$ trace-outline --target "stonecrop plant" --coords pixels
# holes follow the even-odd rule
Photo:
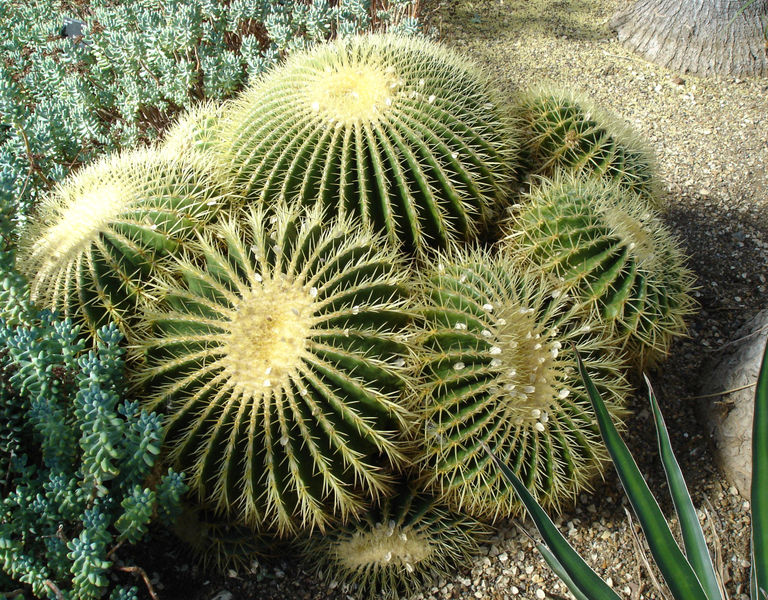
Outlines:
[[[355,216],[376,230],[386,232],[388,242],[417,253],[473,239],[487,230],[506,201],[516,165],[516,133],[510,128],[507,108],[489,77],[464,58],[433,42],[421,38],[387,35],[349,37],[291,56],[282,67],[255,81],[232,105],[221,125],[217,153],[222,171],[234,180],[235,189],[250,201],[267,206],[276,200],[320,205],[342,215]]]
[[[136,600],[137,589],[113,584],[111,572],[138,570],[118,563],[118,547],[142,541],[154,517],[169,526],[176,517],[179,501],[186,488],[179,473],[157,471],[152,486],[147,483],[161,448],[162,422],[159,415],[141,410],[137,402],[125,399],[121,336],[113,325],[100,330],[98,348],[85,353],[85,343],[69,320],[58,320],[48,311],[38,311],[30,302],[17,300],[27,296],[23,279],[12,270],[12,250],[6,246],[11,225],[7,212],[2,224],[2,293],[0,297],[0,412],[9,418],[0,422],[0,440],[6,441],[1,465],[4,476],[0,506],[0,569],[12,581],[28,586],[37,598],[98,599],[110,592],[110,600]]]
[[[495,468],[482,446],[488,444],[522,479],[540,503],[556,509],[576,496],[604,466],[607,460],[585,389],[577,377],[575,350],[580,351],[598,376],[612,414],[621,417],[628,387],[622,375],[623,364],[613,344],[601,335],[596,320],[571,316],[570,303],[561,289],[539,277],[521,273],[507,257],[482,251],[458,251],[449,256],[441,256],[420,283],[422,331],[416,339],[419,368],[416,391],[419,400],[422,450],[419,461],[422,482],[455,508],[479,517],[500,518],[520,513],[521,507],[510,485]]]
[[[352,219],[325,220],[319,206],[309,211],[281,206],[269,213],[253,207],[243,214],[229,216],[206,230],[176,267],[180,279],[162,278],[157,286],[165,306],[147,315],[153,334],[141,343],[147,364],[138,375],[147,386],[145,406],[167,414],[166,446],[169,460],[187,473],[193,494],[216,510],[252,526],[285,534],[306,528],[323,528],[360,512],[375,498],[390,492],[392,476],[388,472],[405,461],[405,434],[411,429],[412,413],[400,397],[408,385],[407,367],[410,351],[405,336],[409,322],[407,269],[382,239]]]

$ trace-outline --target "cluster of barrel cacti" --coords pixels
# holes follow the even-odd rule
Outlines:
[[[662,358],[692,309],[692,279],[679,248],[656,212],[661,203],[650,154],[627,132],[574,95],[547,90],[505,97],[482,70],[438,44],[421,39],[376,35],[348,38],[293,55],[226,106],[204,105],[177,122],[162,146],[118,155],[85,168],[51,194],[26,234],[20,262],[38,302],[84,324],[88,332],[114,320],[128,340],[134,390],[147,407],[165,414],[165,460],[187,476],[194,539],[210,564],[244,564],[271,540],[300,541],[328,575],[369,595],[396,596],[455,568],[477,548],[492,521],[520,512],[513,491],[493,466],[488,449],[514,469],[541,503],[557,509],[586,489],[608,460],[576,367],[579,354],[616,418],[626,412],[627,370]]]

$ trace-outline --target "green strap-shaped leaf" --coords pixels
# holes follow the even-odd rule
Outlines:
[[[567,580],[561,577],[569,588],[579,600],[585,597],[591,600],[619,600],[619,596],[597,575],[573,548],[559,531],[546,513],[539,505],[522,482],[513,471],[498,459],[486,445],[486,450],[491,456],[497,466],[512,485],[530,515],[542,537],[551,551],[550,556],[556,560],[556,564],[560,566],[560,570],[568,576]],[[546,553],[543,558],[552,566]],[[558,569],[552,568],[559,575]],[[579,597],[575,592],[581,593]]]
[[[756,389],[753,422],[751,502],[752,512],[752,558],[751,599],[756,600],[768,599],[768,344],[764,352]]]
[[[552,570],[566,585],[576,599],[577,600],[592,600],[579,589],[577,585],[570,577],[565,569],[546,544],[539,543],[536,546],[539,551]]]
[[[641,474],[631,454],[612,423],[610,416],[594,385],[587,374],[580,357],[577,353],[578,366],[593,405],[604,442],[610,454],[622,484],[641,525],[653,556],[674,598],[678,600],[709,600],[693,570],[675,541],[673,536],[656,501]]]
[[[709,600],[722,600],[722,596],[705,538],[679,465],[674,455],[667,429],[651,384],[646,376],[646,383],[648,387],[650,403],[656,426],[659,451],[672,498],[680,523],[687,560],[696,574]]]

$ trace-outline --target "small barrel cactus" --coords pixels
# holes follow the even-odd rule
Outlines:
[[[214,140],[218,134],[218,127],[226,108],[227,104],[225,103],[208,100],[182,114],[166,133],[160,148],[161,152],[165,152],[174,157],[187,157],[191,155],[210,160],[210,154],[215,146]]]
[[[576,350],[580,353],[614,417],[622,417],[627,386],[613,345],[600,336],[589,333],[597,323],[579,321],[577,327],[569,326],[574,318],[566,294],[540,277],[520,274],[514,263],[502,255],[494,257],[483,251],[466,251],[440,258],[435,271],[426,275],[423,282],[423,332],[419,339],[421,362],[418,392],[421,400],[423,425],[421,466],[424,482],[451,505],[479,517],[505,517],[522,510],[512,488],[493,465],[484,445],[518,474],[542,506],[556,509],[588,486],[607,458],[586,392],[577,374]]]
[[[646,202],[617,185],[563,177],[533,190],[527,201],[508,223],[510,233],[505,242],[507,249],[524,268],[539,270],[560,280],[578,300],[589,308],[592,318],[604,324],[609,334],[627,350],[631,361],[641,366],[665,355],[674,336],[682,335],[686,330],[684,318],[692,312],[694,303],[690,294],[694,279],[674,238]]]
[[[138,377],[149,385],[148,405],[166,412],[166,444],[170,460],[186,471],[192,492],[218,512],[251,526],[284,534],[307,528],[320,528],[361,511],[375,497],[390,490],[388,470],[404,460],[403,435],[413,418],[401,399],[406,383],[408,349],[404,334],[409,324],[407,270],[380,238],[350,219],[324,220],[318,206],[310,212],[282,206],[270,213],[252,208],[243,214],[236,213],[207,229],[176,267],[181,280],[161,278],[157,288],[165,290],[165,308],[147,315],[154,334],[140,344],[148,362]]]
[[[553,89],[535,89],[522,94],[516,101],[516,111],[522,131],[523,152],[533,174],[553,178],[559,173],[568,173],[617,182],[626,189],[642,196],[656,207],[660,206],[660,189],[652,152],[642,143],[636,133],[618,119],[588,100],[569,91]]]
[[[464,566],[479,550],[479,546],[491,532],[489,527],[466,515],[454,513],[443,507],[431,496],[416,493],[412,488],[404,487],[397,493],[385,499],[379,507],[375,507],[344,527],[334,530],[323,536],[312,536],[306,545],[304,554],[327,579],[356,587],[356,598],[408,598],[440,577],[447,576]]]
[[[386,234],[390,241],[417,252],[473,238],[486,229],[493,215],[504,203],[516,163],[516,144],[503,103],[488,78],[475,67],[443,47],[425,39],[384,35],[370,35],[342,39],[291,56],[285,64],[255,83],[228,110],[220,135],[222,168],[233,176],[237,189],[254,202],[269,203],[276,198],[308,204],[316,202],[342,215],[354,215]]]
[[[173,533],[184,543],[194,559],[198,561],[204,570],[216,573],[225,573],[230,570],[238,572],[246,572],[252,569],[260,560],[287,553],[288,549],[284,542],[240,523],[231,522],[196,504],[185,504],[179,517],[172,527]]]
[[[147,283],[162,266],[162,258],[179,250],[185,238],[215,215],[223,203],[230,200],[210,174],[200,166],[181,160],[173,160],[149,150],[138,150],[105,157],[66,180],[51,194],[45,198],[22,238],[18,261],[19,268],[29,279],[32,300],[82,324],[92,336],[102,326],[113,320],[128,340],[132,340],[141,305],[151,299]]]

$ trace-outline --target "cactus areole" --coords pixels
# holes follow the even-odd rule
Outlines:
[[[488,79],[477,68],[437,44],[425,40],[385,35],[352,37],[293,55],[285,65],[258,81],[237,100],[221,126],[219,154],[223,169],[232,175],[240,191],[252,201],[267,204],[278,198],[308,204],[318,203],[342,215],[352,214],[386,234],[390,241],[414,252],[471,239],[484,231],[495,213],[503,207],[516,159],[516,136],[510,133],[503,105]]]

